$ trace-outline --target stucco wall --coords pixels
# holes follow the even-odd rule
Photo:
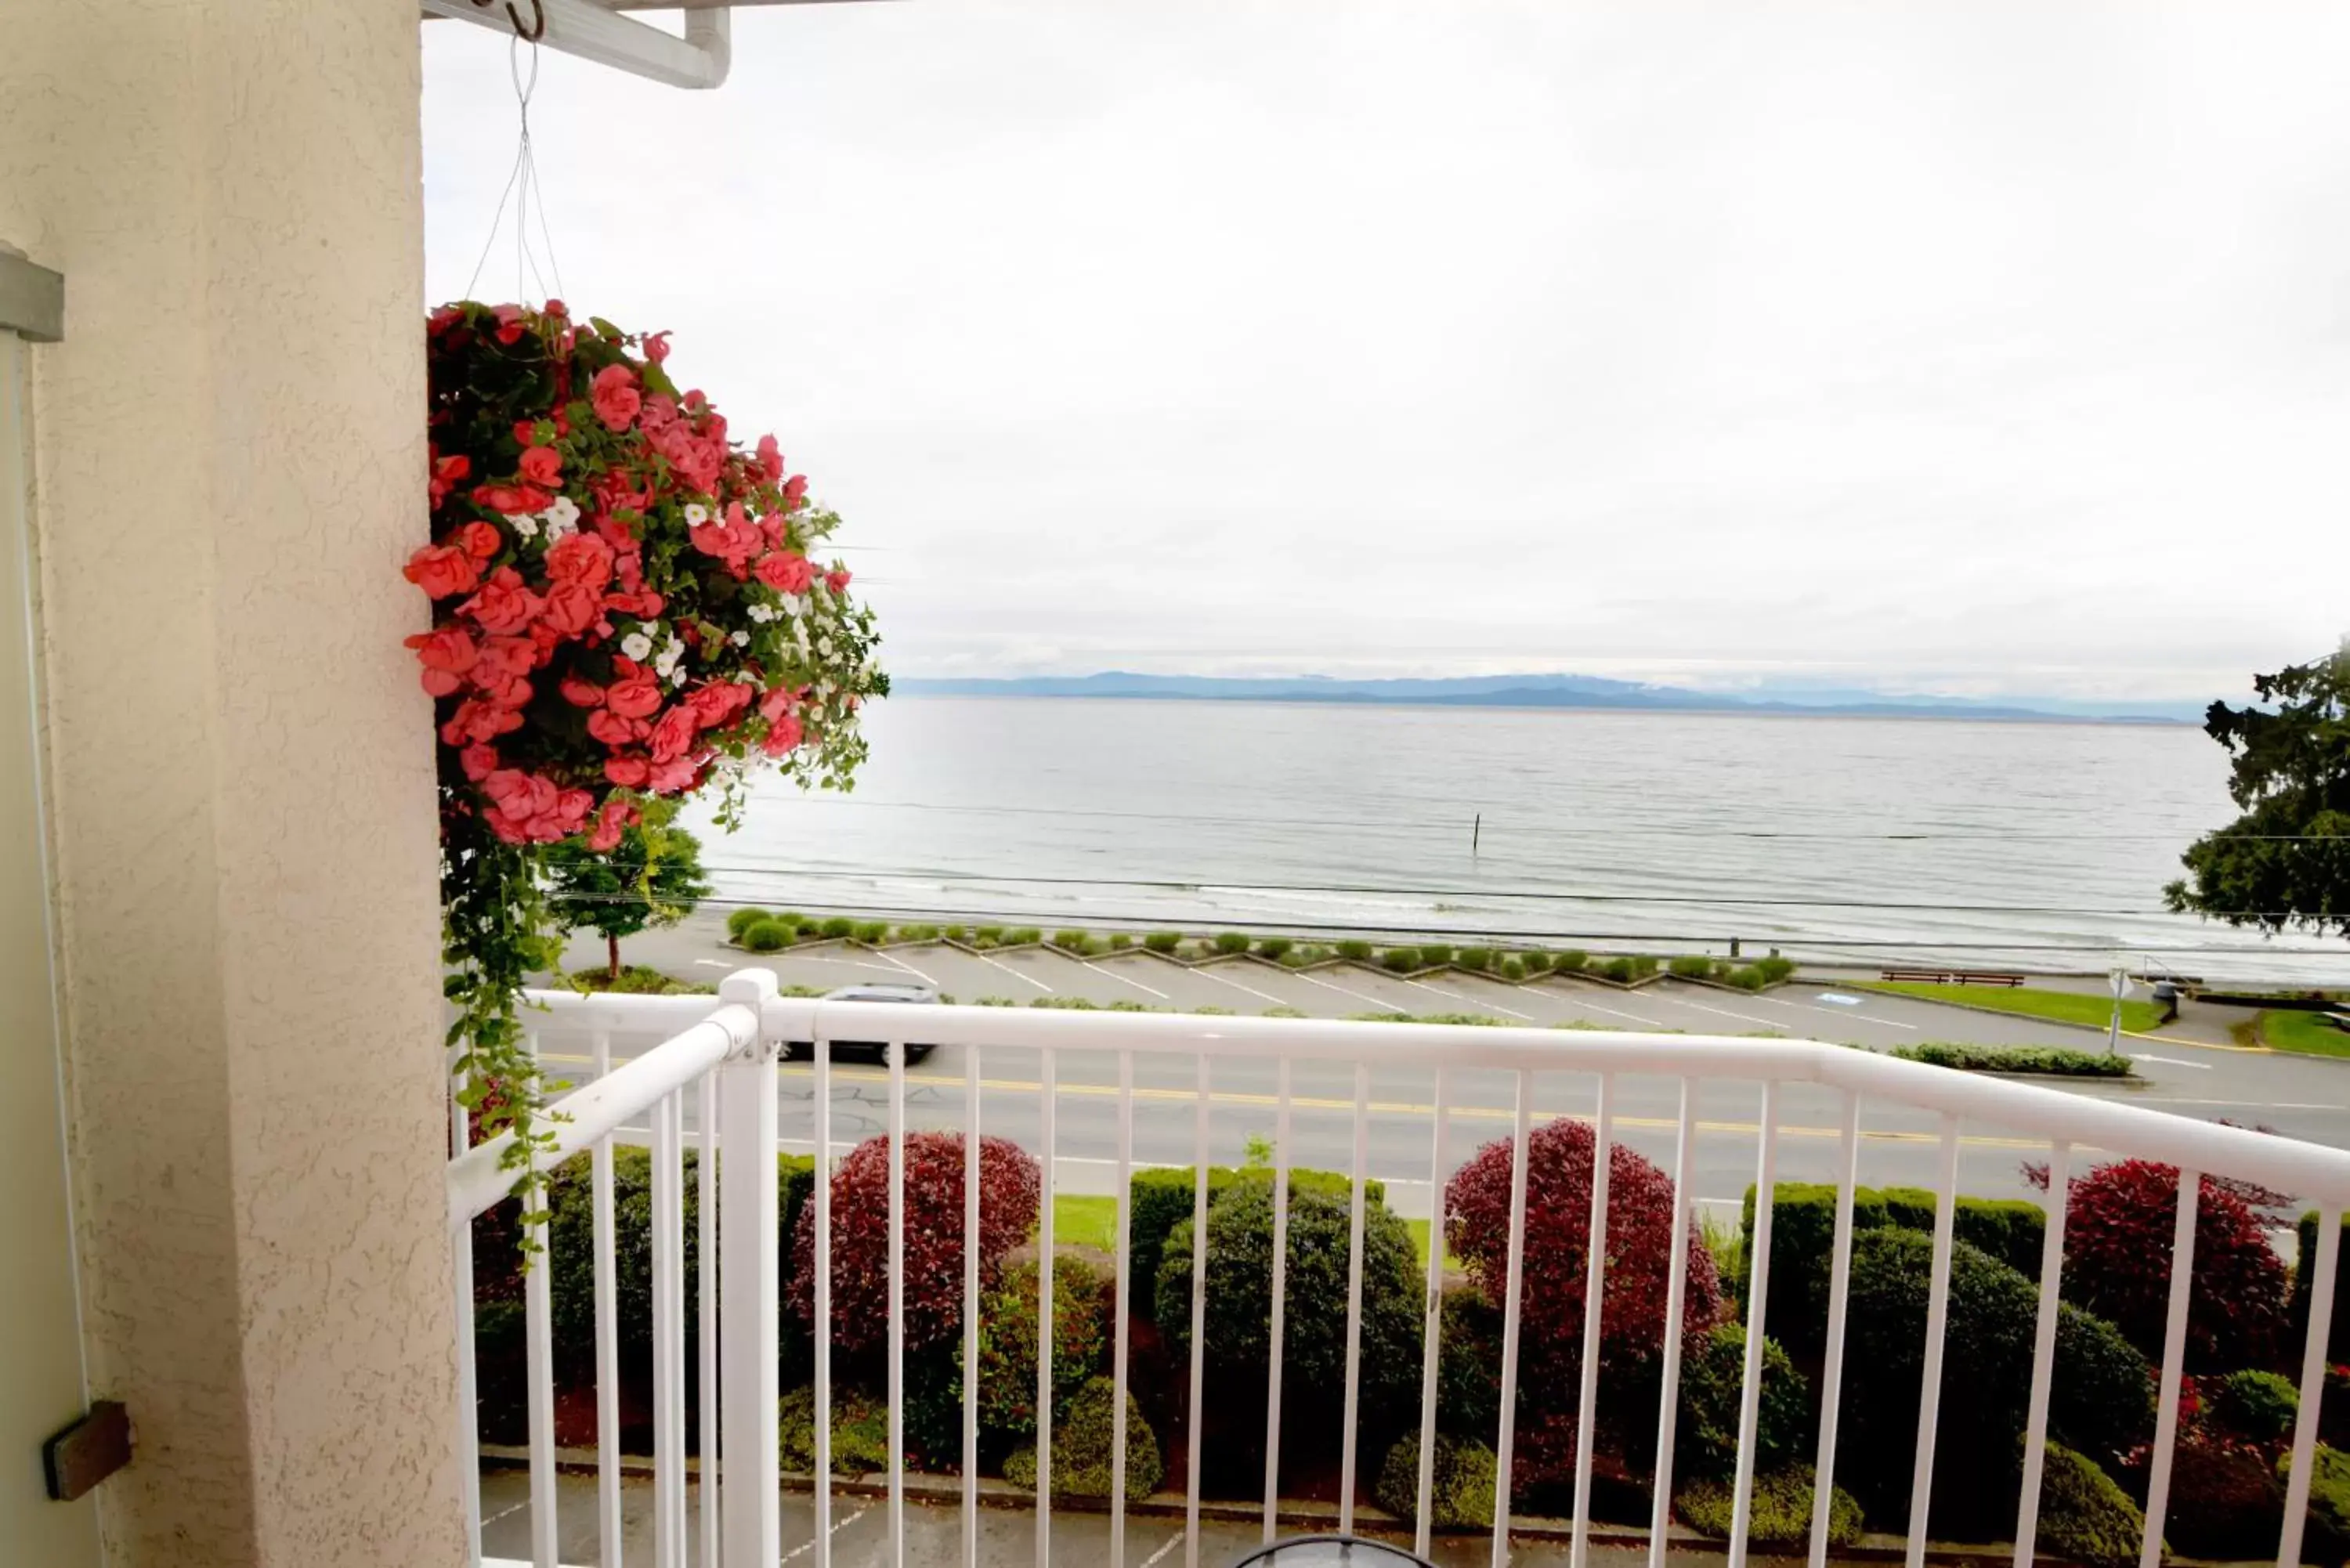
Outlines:
[[[141,1440],[137,1463],[102,1493],[109,1561],[120,1564],[433,1564],[461,1560],[451,1435],[453,1366],[442,1209],[430,713],[399,640],[424,619],[397,568],[424,531],[417,10],[408,0],[0,0],[0,234],[68,275],[68,340],[36,351],[36,492],[71,1105],[93,1384],[130,1405]]]

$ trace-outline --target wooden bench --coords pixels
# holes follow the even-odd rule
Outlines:
[[[2013,972],[1931,969],[1890,968],[1881,971],[1881,979],[1887,981],[1904,981],[1942,984],[2022,987],[2026,980],[2024,975]]]

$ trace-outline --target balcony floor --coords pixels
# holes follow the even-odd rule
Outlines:
[[[484,1557],[526,1563],[529,1559],[528,1480],[521,1470],[488,1469],[482,1476]],[[840,1568],[884,1568],[889,1560],[886,1503],[877,1499],[836,1495],[834,1505],[834,1559]],[[592,1565],[598,1561],[593,1476],[567,1474],[558,1477],[561,1553],[566,1564]],[[944,1566],[961,1559],[960,1510],[908,1502],[907,1563]],[[980,1514],[982,1563],[1009,1568],[1033,1568],[1034,1515],[1026,1510],[986,1508]],[[1107,1515],[1056,1510],[1052,1522],[1055,1568],[1098,1568],[1108,1561]],[[1180,1521],[1136,1517],[1128,1521],[1127,1562],[1134,1568],[1180,1568],[1184,1557]],[[650,1479],[630,1475],[623,1479],[624,1545],[629,1563],[652,1562]],[[1253,1524],[1203,1520],[1201,1555],[1203,1568],[1221,1568],[1259,1543],[1260,1532]],[[813,1502],[806,1494],[785,1491],[783,1503],[784,1564],[812,1562]],[[1440,1568],[1484,1568],[1490,1562],[1490,1536],[1469,1534],[1437,1537],[1432,1554]],[[1525,1541],[1514,1545],[1512,1568],[1564,1568],[1570,1557],[1565,1542]],[[1594,1546],[1589,1556],[1593,1568],[1646,1568],[1646,1549]],[[1676,1548],[1672,1561],[1694,1568],[1720,1568],[1725,1554]],[[689,1530],[692,1529],[696,1505],[689,1487]]]

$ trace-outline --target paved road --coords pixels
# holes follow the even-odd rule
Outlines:
[[[1519,987],[1457,974],[1423,981],[1348,970],[1310,976],[1250,961],[1189,970],[1139,952],[1082,962],[1053,950],[975,954],[941,946],[886,953],[840,947],[755,959],[726,947],[714,921],[632,938],[628,956],[681,975],[711,977],[757,962],[788,986],[921,978],[957,998],[1076,996],[1184,1010],[1215,1006],[1249,1013],[1283,1006],[1322,1017],[1376,1011],[1475,1012],[1539,1025],[1577,1022],[1610,1029],[1780,1034],[1881,1047],[1930,1039],[2102,1047],[2102,1033],[1804,982],[1757,996],[1667,981],[1631,993],[1570,980]],[[2134,1087],[2084,1080],[2064,1088],[2193,1116],[2229,1119],[2350,1147],[2350,1062],[2250,1054],[2168,1035],[2127,1041],[2146,1080]],[[1369,1165],[1402,1213],[1430,1210],[1433,1072],[1419,1063],[1370,1073]],[[1105,1057],[1061,1054],[1056,1171],[1065,1190],[1110,1191],[1118,1144],[1116,1062]],[[1694,1193],[1711,1204],[1734,1203],[1754,1178],[1760,1093],[1757,1084],[1711,1078],[1698,1084]],[[1343,1170],[1351,1161],[1354,1088],[1350,1069],[1300,1064],[1293,1071],[1292,1161]],[[1139,1163],[1189,1164],[1194,1158],[1192,1066],[1145,1058],[1138,1062],[1134,1157]],[[1237,1162],[1251,1137],[1274,1135],[1277,1068],[1270,1061],[1224,1060],[1214,1069],[1210,1158]],[[1932,1185],[1939,1123],[1933,1114],[1875,1104],[1864,1107],[1863,1181]],[[1783,1092],[1779,1166],[1783,1180],[1833,1180],[1841,1102],[1835,1093],[1795,1084]],[[989,1051],[982,1064],[982,1126],[1035,1149],[1038,1144],[1038,1063],[1034,1052]],[[1509,1074],[1455,1072],[1444,1169],[1508,1131],[1515,1084]],[[1670,1162],[1680,1086],[1672,1079],[1628,1075],[1618,1079],[1617,1115],[1622,1138],[1662,1165]],[[2020,1162],[2037,1157],[2038,1141],[1971,1123],[1961,1128],[1961,1190],[1985,1195],[2024,1193]],[[910,1072],[909,1124],[919,1128],[964,1125],[962,1052],[946,1045]],[[835,1069],[831,1135],[851,1143],[887,1127],[887,1074],[845,1061]],[[1596,1079],[1562,1072],[1536,1078],[1536,1116],[1594,1114]],[[811,1072],[795,1064],[783,1077],[781,1136],[798,1147],[814,1145]],[[2190,1012],[2185,1026],[2210,1041],[2225,1029]],[[577,1068],[577,1051],[550,1046],[556,1072]],[[593,940],[574,949],[575,964],[601,956]],[[651,1040],[616,1043],[623,1054]]]
[[[484,1556],[528,1562],[530,1555],[527,1479],[519,1470],[486,1469],[482,1480]],[[890,1562],[888,1505],[879,1499],[837,1494],[832,1501],[832,1559],[843,1568],[880,1568]],[[566,1474],[557,1480],[558,1542],[563,1563],[591,1564],[598,1561],[593,1477]],[[909,1503],[903,1561],[915,1565],[961,1562],[960,1508]],[[980,1563],[1029,1568],[1035,1563],[1035,1511],[1024,1508],[983,1508],[980,1514]],[[1051,1559],[1057,1568],[1099,1568],[1108,1562],[1109,1522],[1106,1515],[1055,1510],[1051,1522]],[[1182,1568],[1185,1559],[1180,1519],[1134,1517],[1126,1521],[1126,1561],[1135,1568]],[[622,1540],[629,1562],[651,1561],[650,1480],[631,1475],[623,1479]],[[1233,1563],[1259,1544],[1261,1528],[1255,1523],[1202,1521],[1200,1560],[1204,1568]],[[813,1564],[814,1507],[806,1494],[786,1491],[783,1501],[783,1563]],[[1440,1568],[1482,1568],[1490,1562],[1490,1533],[1437,1536],[1431,1554]],[[1557,1568],[1570,1561],[1566,1543],[1521,1539],[1513,1542],[1511,1561],[1520,1568]],[[1596,1546],[1589,1552],[1593,1568],[1642,1568],[1645,1549]],[[1722,1553],[1675,1545],[1674,1562],[1709,1568],[1727,1562]],[[688,1484],[689,1532],[699,1518],[691,1484]]]

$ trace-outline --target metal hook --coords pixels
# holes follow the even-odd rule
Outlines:
[[[532,26],[526,29],[513,0],[507,0],[505,9],[516,37],[524,41],[537,43],[544,37],[546,21],[543,0],[531,0],[534,20]],[[473,0],[478,8],[486,8],[493,0]]]

